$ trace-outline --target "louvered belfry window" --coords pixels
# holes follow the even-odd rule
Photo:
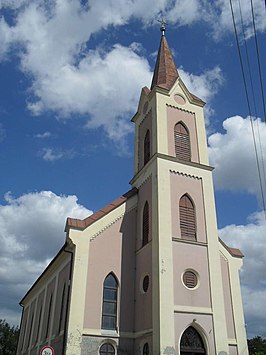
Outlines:
[[[150,132],[151,131],[147,130],[144,140],[144,166],[150,159]]]
[[[195,213],[195,209],[193,204],[191,200],[187,195],[183,195],[180,200],[179,204],[180,220],[181,238],[191,240],[196,240],[196,228]]]
[[[175,126],[174,130],[175,148],[175,153],[177,158],[182,160],[189,161],[191,160],[191,156],[190,141],[189,133],[186,127],[181,123],[177,123]]]
[[[142,231],[142,246],[146,245],[148,243],[149,239],[149,205],[147,201],[146,202],[143,211]]]

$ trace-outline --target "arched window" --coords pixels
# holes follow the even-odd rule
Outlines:
[[[144,206],[143,212],[142,229],[142,246],[146,245],[148,243],[149,239],[149,205],[147,201],[146,202]]]
[[[149,355],[149,344],[147,343],[145,343],[143,349],[143,355]]]
[[[147,130],[144,141],[144,166],[150,159],[150,132],[151,131]]]
[[[180,220],[181,238],[186,239],[192,240],[196,240],[196,228],[195,213],[195,209],[193,204],[191,200],[187,195],[183,195],[180,200],[179,204]]]
[[[205,354],[207,354],[206,353],[203,341],[199,333],[198,333],[196,329],[190,326],[186,329],[181,338],[180,345],[180,355],[184,355]]]
[[[115,354],[115,350],[112,344],[108,343],[103,344],[100,348],[100,355],[113,355]]]
[[[181,160],[190,161],[191,159],[190,139],[188,129],[180,122],[175,125],[174,131],[175,147],[176,158],[181,159]]]
[[[118,285],[116,279],[113,274],[109,274],[105,279],[104,281],[103,288],[103,295],[102,318],[102,329],[115,330],[116,330],[117,324],[117,301]]]

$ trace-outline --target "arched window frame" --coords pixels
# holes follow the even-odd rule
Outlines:
[[[110,272],[105,278],[103,283],[103,287],[102,310],[102,320],[101,327],[102,329],[111,330],[117,330],[117,323],[118,301],[118,281],[116,277],[113,272]],[[109,276],[113,278],[112,279],[110,279],[114,281],[113,285],[109,285],[107,284]],[[108,306],[112,305],[113,311],[109,311],[107,310]]]
[[[99,351],[99,355],[115,355],[116,353],[115,348],[113,344],[109,342],[107,342],[103,343],[100,347]]]
[[[181,355],[185,354],[190,351],[191,352],[196,351],[197,354],[207,354],[206,349],[206,347],[204,339],[196,328],[191,325],[183,332],[183,333],[180,339],[180,353]]]
[[[146,245],[149,241],[150,229],[150,223],[149,216],[150,214],[149,209],[149,205],[148,201],[146,201],[143,209],[142,220],[142,246]]]
[[[174,128],[174,135],[175,153],[177,158],[181,160],[190,161],[191,161],[191,147],[189,130],[188,129],[184,123],[180,121],[180,122],[176,123],[175,127]]]
[[[179,203],[179,212],[180,226],[181,238],[184,239],[196,241],[197,240],[196,231],[196,214],[195,207],[194,203],[192,199],[188,194],[185,194],[180,198]]]
[[[151,145],[150,134],[150,130],[148,129],[145,135],[144,141],[144,145],[143,154],[144,154],[143,158],[144,166],[150,160],[151,154]]]

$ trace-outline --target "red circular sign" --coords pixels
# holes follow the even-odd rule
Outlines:
[[[41,355],[53,355],[55,354],[54,349],[50,346],[45,346],[41,349],[40,354]]]

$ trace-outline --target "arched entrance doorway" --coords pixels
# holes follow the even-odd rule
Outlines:
[[[200,335],[195,328],[194,328],[190,326],[186,329],[181,338],[180,345],[180,355],[193,355],[206,354],[206,353],[203,341]]]

